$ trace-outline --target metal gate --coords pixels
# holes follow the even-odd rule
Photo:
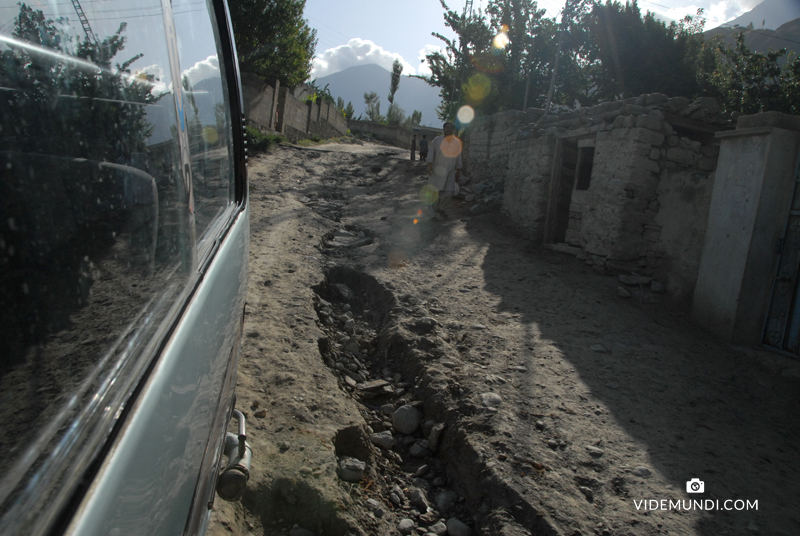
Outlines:
[[[795,171],[795,181],[790,212],[784,235],[779,244],[777,252],[779,256],[770,303],[764,329],[763,346],[791,354],[797,358],[800,352],[800,277],[798,277],[800,270],[800,183],[800,165]]]

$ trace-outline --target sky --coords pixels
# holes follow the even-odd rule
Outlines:
[[[428,53],[442,47],[445,43],[430,34],[435,31],[451,39],[454,35],[444,24],[442,8],[438,0],[406,0],[402,2],[387,0],[348,0],[344,2],[333,2],[329,0],[307,0],[304,15],[311,27],[317,29],[318,43],[311,78],[319,78],[359,64],[375,63],[391,71],[393,60],[398,59],[404,66],[403,74],[427,75],[431,73],[420,60]],[[673,20],[678,20],[689,14],[695,15],[698,8],[703,8],[708,30],[749,11],[763,0],[658,0],[654,2],[638,0],[641,11],[649,10]],[[539,7],[546,8],[548,17],[557,17],[564,2],[558,0],[538,0]],[[447,6],[460,13],[465,5],[465,0],[446,0]],[[485,6],[488,0],[473,0],[473,10]]]

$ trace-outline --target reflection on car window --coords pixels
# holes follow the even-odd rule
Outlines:
[[[192,224],[179,164],[178,126],[161,0],[111,1],[83,4],[88,27],[80,24],[70,3],[21,4],[0,0],[0,248],[0,338],[4,346],[0,363],[0,492],[0,533],[10,533],[21,523],[47,523],[46,505],[69,490],[108,430],[110,420],[147,363],[147,344],[163,329],[192,272]],[[229,202],[228,185],[200,187],[201,199],[223,197],[210,212]],[[200,126],[230,125],[225,112],[212,108],[222,99],[211,102],[211,116],[200,113]],[[199,130],[205,154],[231,142],[223,135],[203,134]],[[201,176],[218,177],[221,172],[204,172]],[[24,487],[35,476],[38,487]]]
[[[218,39],[212,40],[208,36],[215,35],[217,26],[211,17],[212,9],[206,7],[205,2],[196,0],[174,0],[173,5],[180,61],[183,93],[183,106],[185,110],[191,160],[193,193],[195,206],[196,235],[201,242],[207,238],[207,233],[212,224],[234,200],[234,178],[232,162],[233,149],[232,144],[230,111],[227,105],[227,87],[224,81],[225,66],[220,64],[221,53],[217,48]]]

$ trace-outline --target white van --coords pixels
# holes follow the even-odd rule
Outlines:
[[[0,453],[0,533],[4,535],[153,535],[204,534],[216,487],[227,500],[242,495],[251,453],[246,445],[243,417],[234,410],[234,390],[246,290],[249,230],[243,109],[234,41],[225,0],[117,0],[70,2],[0,0]],[[233,415],[240,419],[238,434],[225,433]]]

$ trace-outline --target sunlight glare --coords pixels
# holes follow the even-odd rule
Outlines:
[[[474,109],[470,105],[465,105],[460,108],[457,113],[457,117],[459,122],[463,124],[467,124],[471,122],[475,115]]]
[[[509,43],[509,38],[505,32],[502,31],[496,35],[492,41],[493,45],[496,49],[504,49]]]

